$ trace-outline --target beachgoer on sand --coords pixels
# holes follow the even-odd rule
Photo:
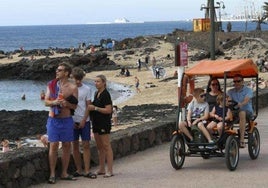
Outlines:
[[[140,85],[138,77],[136,75],[134,78],[135,80],[135,84],[136,90],[139,94],[141,91],[139,88],[139,83]]]
[[[43,145],[45,147],[49,147],[48,136],[47,134],[42,134],[44,135],[38,134],[37,137],[37,139],[39,139]]]
[[[26,95],[24,93],[21,98],[21,100],[26,100]]]
[[[17,150],[18,149],[22,147],[21,140],[18,136],[15,140]]]
[[[43,89],[40,94],[40,99],[43,100],[45,99],[45,91]]]
[[[2,148],[2,152],[6,152],[10,151],[9,145],[9,141],[7,139],[3,138],[1,142]]]
[[[130,72],[129,69],[126,69],[125,76],[128,77],[130,76]]]
[[[142,63],[140,59],[138,59],[137,64],[138,71],[142,70],[141,69],[141,65]]]
[[[118,125],[118,107],[115,105],[113,105],[113,110],[112,117],[113,125],[116,126]]]

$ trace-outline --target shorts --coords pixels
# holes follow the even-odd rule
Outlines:
[[[98,133],[99,135],[110,134],[111,130],[111,125],[93,125],[93,133]]]
[[[251,119],[253,116],[253,114],[249,111],[246,110],[245,113],[246,111],[246,121],[252,120]],[[240,110],[238,111],[233,112],[233,117],[237,118],[238,120],[239,118],[239,112],[244,110]]]
[[[65,142],[70,142],[74,140],[73,133],[73,127],[74,123],[72,117],[62,118],[56,118],[48,117],[47,122],[46,129],[47,127],[48,141],[51,142],[60,142],[58,141]]]
[[[74,134],[73,132],[74,137],[74,141],[75,141],[79,140],[79,136],[81,136],[82,141],[90,141],[91,139],[91,135],[90,122],[88,122],[90,121],[86,122],[84,128],[80,129],[74,129]]]

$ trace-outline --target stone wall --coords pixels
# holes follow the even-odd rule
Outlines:
[[[46,182],[49,176],[48,154],[48,150],[44,148],[29,147],[10,152],[0,155],[0,188],[4,187],[17,188],[15,187],[22,188],[35,184]],[[169,116],[157,121],[148,122],[143,124],[116,131],[111,134],[111,141],[115,159],[123,157],[146,149],[170,141],[172,133],[176,128],[176,114],[173,113]],[[267,107],[268,101],[268,90],[260,90],[259,104],[259,108]],[[92,166],[96,166],[98,162],[97,150],[94,142],[92,140],[91,145],[91,162]],[[71,160],[69,168],[70,173],[74,172],[74,164],[72,158]],[[59,176],[61,167],[59,157],[57,165],[57,175]]]
[[[48,153],[47,148],[29,147],[27,148],[23,148],[5,153],[0,156],[0,188],[4,187],[13,188],[23,188],[35,184],[46,182],[49,176]],[[161,121],[145,123],[134,127],[130,127],[123,130],[119,130],[111,134],[111,142],[115,159],[138,152],[157,145],[161,144],[170,140],[171,134],[175,128],[175,115],[173,115]],[[92,166],[96,166],[98,163],[97,149],[93,140],[91,143],[91,162]],[[60,159],[59,157],[57,165],[57,175],[59,178],[61,167]],[[74,172],[74,164],[71,158],[69,169],[70,173]],[[60,156],[60,150],[58,155]]]

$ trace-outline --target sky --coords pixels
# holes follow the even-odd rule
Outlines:
[[[191,19],[204,17],[204,11],[200,11],[201,4],[206,4],[207,0],[0,0],[0,26],[23,25],[47,25],[70,24],[82,24],[98,22],[112,22],[116,19],[121,18],[125,18],[133,22],[144,21],[174,21]],[[223,0],[226,8],[223,11],[230,14],[240,11],[244,4],[250,4],[250,2],[254,2],[254,6],[259,8],[264,2],[268,2],[268,0]]]

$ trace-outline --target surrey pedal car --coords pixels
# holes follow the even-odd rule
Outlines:
[[[219,134],[218,130],[214,129],[213,136],[216,142],[212,143],[208,143],[199,129],[192,129],[191,132],[195,142],[190,142],[182,132],[182,131],[177,128],[173,133],[170,145],[170,160],[172,167],[177,170],[182,168],[186,157],[201,157],[205,159],[213,157],[221,157],[225,158],[227,168],[232,171],[233,171],[237,168],[239,160],[240,133],[239,124],[239,117],[234,116],[232,121],[228,122],[222,122],[225,126],[222,130],[222,134]],[[204,78],[216,78],[221,81],[224,93],[224,98],[226,97],[227,87],[231,87],[230,81],[234,76],[238,74],[242,75],[245,79],[249,78],[256,81],[256,86],[258,85],[258,68],[251,59],[237,59],[235,60],[207,60],[201,61],[194,66],[184,71],[181,77],[181,87],[179,90],[179,99],[178,122],[185,120],[186,106],[192,99],[191,93],[196,85],[195,81]],[[246,121],[245,142],[247,144],[249,155],[252,160],[257,159],[260,151],[260,138],[256,120],[258,113],[258,87],[256,87],[255,96],[254,95],[253,102],[254,116]],[[238,109],[235,101],[229,101],[228,104],[234,115]],[[227,104],[224,104],[224,109]],[[188,95],[186,94],[189,89]]]

